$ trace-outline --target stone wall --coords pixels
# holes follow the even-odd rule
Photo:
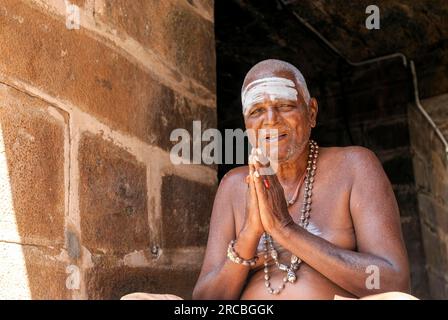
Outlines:
[[[447,273],[448,267],[448,150],[430,123],[418,109],[415,104],[410,104],[408,108],[409,112],[409,125],[413,158],[414,170],[418,196],[418,202],[420,217],[423,242],[425,250],[427,271],[431,296],[437,299],[448,299],[448,277]],[[448,94],[422,100],[422,106],[446,140],[448,136],[448,125],[447,121],[448,113]]]
[[[73,2],[80,11],[80,29],[67,28],[66,3],[62,0],[2,0],[0,6],[0,189],[0,299],[114,299],[134,291],[173,293],[189,299],[202,261],[212,203],[217,182],[216,168],[199,165],[174,165],[170,162],[169,151],[173,144],[168,138],[173,128],[183,128],[192,131],[192,120],[202,120],[202,128],[216,127],[215,60],[212,0],[121,1],[99,0],[78,0]]]

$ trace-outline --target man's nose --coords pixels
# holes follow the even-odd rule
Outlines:
[[[275,124],[278,122],[278,118],[279,116],[277,110],[274,108],[268,108],[266,115],[265,124]]]

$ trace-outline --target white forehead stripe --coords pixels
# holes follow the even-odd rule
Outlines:
[[[296,101],[298,93],[296,88],[294,82],[289,79],[278,77],[268,77],[266,78],[258,79],[248,84],[243,92],[242,92],[241,96],[243,108],[243,114],[246,115],[249,111],[251,106],[252,106],[263,101],[267,94],[271,99],[280,99],[291,100]]]

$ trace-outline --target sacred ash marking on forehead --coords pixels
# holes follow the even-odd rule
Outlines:
[[[278,99],[297,101],[298,92],[293,81],[289,79],[281,77],[267,77],[258,79],[248,84],[241,95],[244,116],[248,114],[252,106],[263,101],[267,95],[272,100],[280,100]]]

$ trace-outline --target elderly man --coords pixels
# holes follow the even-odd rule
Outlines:
[[[276,174],[259,174],[265,165],[263,150],[257,147],[250,157],[249,165],[232,170],[222,179],[215,199],[205,260],[193,294],[193,299],[333,299],[337,297],[357,298],[389,291],[407,292],[409,288],[409,266],[401,232],[399,212],[391,185],[374,153],[362,147],[343,147],[320,148],[310,138],[311,130],[315,126],[318,109],[317,101],[309,96],[305,81],[299,70],[289,63],[273,59],[260,62],[249,71],[244,81],[242,92],[243,111],[246,128],[258,132],[262,129],[275,129],[277,134],[264,137],[267,146],[276,143]],[[371,285],[368,278],[376,272],[378,283]],[[251,142],[254,146],[260,139],[259,135]],[[404,295],[389,294],[388,297],[399,298]]]
[[[299,70],[289,63],[271,59],[260,62],[249,71],[244,81],[242,92],[243,111],[246,128],[256,134],[249,137],[254,148],[247,166],[236,168],[225,175],[220,184],[214,203],[205,258],[199,278],[193,292],[193,299],[323,299],[371,297],[377,299],[405,299],[413,297],[403,293],[409,291],[409,269],[406,252],[401,233],[399,212],[391,185],[374,153],[362,147],[343,147],[319,148],[318,144],[310,139],[311,130],[315,126],[318,109],[317,101],[309,95],[305,81]],[[128,298],[146,298],[137,294]],[[265,148],[260,148],[260,141],[264,142]],[[375,277],[374,282],[367,277]]]

